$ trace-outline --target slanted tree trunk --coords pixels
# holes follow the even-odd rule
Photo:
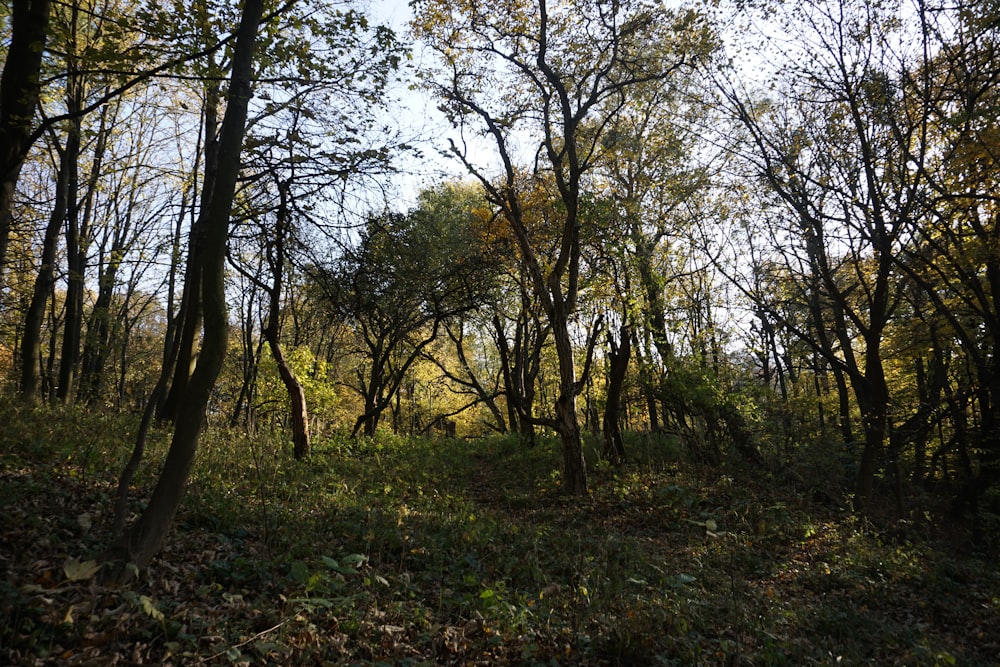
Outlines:
[[[263,334],[267,341],[273,357],[277,365],[279,375],[288,393],[291,404],[292,422],[293,454],[296,460],[301,460],[309,457],[310,447],[310,440],[307,404],[304,390],[287,361],[280,346],[278,335],[277,326],[272,326],[270,320],[278,320],[273,314],[269,319],[269,323]]]
[[[194,367],[195,348],[202,317],[201,282],[202,276],[199,268],[202,264],[204,250],[201,241],[204,236],[196,227],[202,224],[203,214],[192,223],[188,247],[188,262],[185,272],[185,279],[177,315],[176,336],[171,343],[175,346],[171,353],[175,360],[173,378],[165,397],[157,412],[158,419],[166,421],[176,421],[179,405]],[[205,164],[200,206],[202,212],[207,209],[212,199],[220,158],[221,140],[218,134],[218,113],[220,98],[220,85],[217,80],[207,84],[204,106],[204,126],[205,145],[204,152]]]
[[[67,210],[70,172],[69,165],[69,148],[59,150],[60,160],[56,182],[55,199],[43,239],[39,270],[35,280],[31,299],[25,315],[24,328],[21,344],[21,365],[20,395],[24,403],[33,404],[38,401],[41,385],[41,333],[47,304],[55,279],[55,265],[57,244]]]
[[[49,26],[50,0],[12,0],[10,7],[10,31],[6,59],[0,81],[0,286],[2,286],[13,220],[12,209],[17,181],[30,144],[34,115],[40,92],[40,70]]]
[[[233,54],[232,72],[219,146],[216,178],[207,207],[203,207],[198,226],[202,250],[199,265],[203,319],[204,324],[201,349],[195,369],[179,402],[172,442],[155,488],[147,506],[135,524],[118,539],[112,553],[141,568],[146,566],[162,546],[183,496],[193,463],[209,399],[225,357],[228,338],[228,326],[224,284],[224,269],[229,223],[240,165],[240,159],[251,89],[254,47],[263,9],[263,0],[247,0],[244,5]]]
[[[290,215],[288,203],[289,189],[289,181],[281,181],[278,186],[280,200],[277,215],[277,221],[274,242],[268,254],[272,275],[272,283],[268,289],[269,303],[268,321],[262,333],[267,342],[290,400],[292,417],[293,455],[297,461],[307,458],[310,452],[310,440],[307,404],[304,389],[284,356],[280,343],[280,325],[281,293],[286,256],[285,249],[285,237],[289,233]]]

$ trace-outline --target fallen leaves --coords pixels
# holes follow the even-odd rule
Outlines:
[[[677,662],[723,663],[736,653],[753,662],[805,663],[826,656],[885,664],[909,655],[916,662],[955,657],[987,663],[999,651],[993,630],[1000,622],[998,577],[953,554],[891,541],[851,526],[846,517],[801,508],[794,498],[764,497],[759,485],[706,483],[691,474],[630,471],[596,479],[592,494],[581,501],[538,491],[539,477],[525,473],[538,451],[469,454],[459,442],[406,451],[382,450],[378,461],[352,461],[349,467],[282,468],[279,489],[257,490],[240,476],[250,495],[213,506],[210,488],[188,505],[162,555],[128,588],[101,585],[97,554],[108,538],[102,517],[114,486],[111,477],[54,474],[22,465],[0,469],[0,568],[0,664],[50,665],[411,663],[493,665],[557,662],[562,665],[641,663],[658,656]],[[338,485],[299,483],[298,473],[345,480]],[[261,502],[266,502],[269,531],[261,526]],[[414,495],[414,478],[427,490]]]

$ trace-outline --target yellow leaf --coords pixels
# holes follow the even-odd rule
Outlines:
[[[64,573],[69,581],[81,581],[91,579],[102,566],[96,562],[92,560],[81,562],[75,558],[70,558],[64,565]]]

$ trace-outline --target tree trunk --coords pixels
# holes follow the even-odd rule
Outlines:
[[[862,515],[868,508],[874,495],[874,479],[880,465],[887,433],[889,393],[880,360],[866,369],[865,377],[858,380],[855,385],[855,393],[860,410],[864,435],[864,445],[858,468],[855,491],[854,506],[855,511]]]
[[[579,386],[577,382],[572,344],[568,323],[558,306],[552,318],[552,327],[556,348],[560,378],[559,395],[555,404],[555,425],[562,442],[564,462],[564,491],[571,495],[586,495],[588,490],[587,483],[586,463],[584,458],[577,412],[577,396],[579,392]]]
[[[201,243],[203,236],[195,227],[202,225],[202,215],[192,223],[188,251],[188,265],[185,271],[185,280],[177,317],[175,349],[172,353],[175,359],[173,379],[157,415],[159,420],[174,421],[177,416],[179,405],[194,367],[195,345],[202,318],[201,307],[202,277],[196,268],[202,265],[204,250]],[[221,146],[218,134],[218,112],[220,97],[220,87],[218,82],[209,82],[204,105],[205,167],[200,206],[203,212],[210,205],[219,166]]]
[[[285,240],[290,231],[289,190],[289,181],[278,182],[279,202],[274,242],[268,255],[271,266],[272,284],[268,290],[269,302],[268,322],[262,333],[266,339],[291,402],[293,449],[294,459],[299,460],[307,458],[310,452],[310,440],[307,405],[304,389],[286,359],[280,345],[280,324],[281,298],[285,261]]]
[[[93,342],[90,338],[90,323],[82,357],[80,348],[83,341],[83,315],[85,274],[91,234],[90,230],[93,208],[109,134],[108,106],[101,109],[95,148],[84,195],[82,216],[80,212],[78,188],[72,178],[69,196],[70,212],[67,229],[67,248],[69,279],[58,397],[65,402],[69,399],[78,369],[81,374],[77,400],[82,396],[92,403],[98,398],[101,386],[100,376],[95,386],[85,389],[88,360],[94,361]],[[124,249],[116,243],[112,251],[112,273],[109,280],[99,272],[98,279],[99,286],[98,303],[103,298],[103,311],[96,302],[91,316],[100,318],[96,333],[103,337],[100,341],[99,377],[107,354],[108,338],[110,333],[109,308],[114,287],[115,272],[119,266]],[[82,91],[71,97],[74,111],[79,111],[83,104]],[[80,121],[77,117],[73,121],[73,130],[80,135]],[[87,347],[91,345],[88,359]]]
[[[6,58],[0,81],[0,287],[2,287],[13,220],[12,209],[18,177],[29,148],[36,105],[40,94],[40,70],[49,26],[50,0],[12,0],[10,8],[10,32]]]
[[[176,336],[173,342],[174,350],[170,353],[174,360],[173,379],[158,411],[157,418],[164,421],[177,421],[179,407],[193,369],[195,344],[202,319],[202,283],[201,267],[205,259],[201,245],[203,214],[193,223],[191,228],[185,280],[177,315]]]
[[[119,250],[113,247],[108,265],[99,269],[98,292],[88,323],[87,333],[82,356],[82,362],[79,398],[93,404],[100,400],[104,384],[105,367],[110,348],[112,312],[111,305],[117,273],[120,265]]]
[[[24,330],[21,343],[22,357],[20,395],[23,401],[32,405],[38,400],[41,382],[41,332],[45,314],[46,305],[55,280],[54,269],[58,239],[66,215],[70,174],[67,156],[68,151],[60,151],[60,164],[57,175],[55,199],[43,240],[39,271],[35,280],[31,299],[25,315]]]
[[[620,425],[620,408],[622,391],[631,355],[631,333],[627,325],[622,324],[617,346],[609,333],[608,339],[609,349],[608,353],[609,367],[607,386],[607,394],[603,424],[604,446],[604,456],[616,466],[625,462],[626,456]]]
[[[293,453],[296,460],[301,460],[307,458],[310,452],[310,438],[308,420],[307,404],[304,390],[284,356],[278,339],[277,332],[268,327],[264,334],[268,342],[270,350],[278,368],[279,375],[288,393],[291,404],[292,422]]]
[[[224,269],[229,223],[240,165],[240,158],[251,88],[254,46],[263,9],[263,0],[247,0],[244,6],[233,54],[233,67],[219,149],[219,164],[215,182],[207,207],[203,207],[199,226],[203,251],[199,268],[204,326],[201,350],[197,364],[179,404],[172,442],[155,488],[146,508],[136,523],[118,542],[117,548],[123,550],[128,561],[141,568],[145,567],[162,546],[181,501],[193,463],[209,399],[225,357],[228,338],[228,326],[224,285]]]
[[[86,262],[86,245],[84,239],[86,232],[86,221],[81,219],[79,203],[79,169],[81,130],[81,119],[77,117],[71,120],[66,150],[70,173],[68,181],[66,227],[67,285],[62,345],[56,396],[62,403],[68,403],[72,394],[79,359],[81,335],[83,322],[84,278]],[[79,75],[74,72],[76,66],[72,63],[68,68],[70,72],[69,91],[67,98],[67,107],[70,112],[78,112],[82,105]]]

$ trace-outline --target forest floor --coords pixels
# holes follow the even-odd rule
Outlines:
[[[115,477],[130,447],[131,420],[66,410],[26,414],[0,404],[0,665],[437,665],[843,665],[1000,665],[1000,572],[995,554],[970,547],[961,525],[943,523],[925,510],[876,524],[853,519],[831,471],[805,465],[712,469],[687,464],[670,440],[635,436],[628,442],[633,462],[618,470],[594,464],[587,498],[560,494],[557,445],[549,441],[529,450],[512,439],[333,439],[317,442],[309,462],[293,462],[281,441],[213,430],[204,438],[188,495],[165,549],[139,579],[128,585],[103,585],[96,560],[107,543]],[[137,498],[145,498],[166,448],[166,434],[159,433],[137,480]]]

